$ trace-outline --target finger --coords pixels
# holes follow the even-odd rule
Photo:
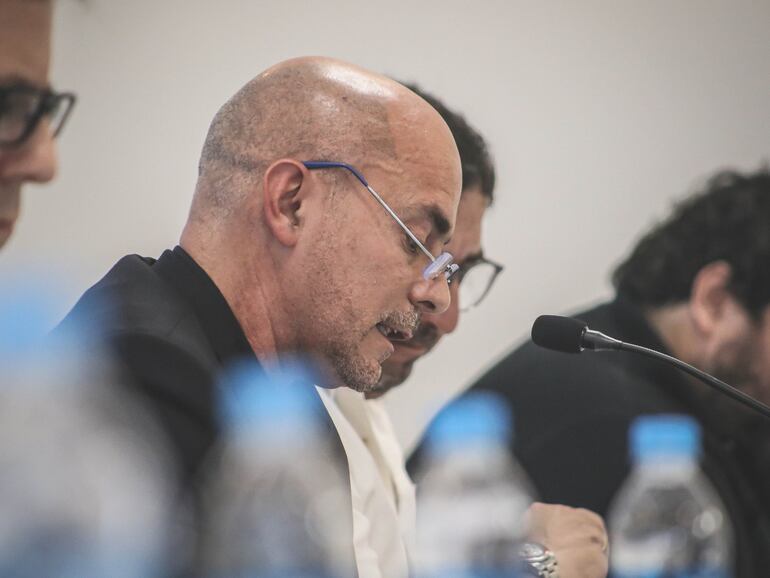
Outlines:
[[[579,508],[575,510],[581,513],[587,521],[601,527],[604,531],[605,527],[604,519],[601,516],[594,512],[590,510],[583,508]]]

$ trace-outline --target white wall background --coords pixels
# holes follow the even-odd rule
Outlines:
[[[60,143],[62,172],[54,184],[26,189],[24,214],[15,238],[0,257],[0,278],[34,260],[62,273],[59,292],[61,313],[121,255],[134,252],[154,256],[177,241],[195,182],[198,153],[210,120],[220,104],[257,72],[282,59],[305,54],[333,55],[420,84],[463,113],[488,138],[499,165],[498,200],[488,217],[485,238],[488,253],[507,267],[484,306],[465,317],[458,331],[417,368],[411,381],[388,398],[403,443],[412,443],[432,411],[524,336],[537,313],[565,311],[610,295],[607,272],[643,230],[704,176],[720,167],[754,168],[770,157],[770,1],[702,0],[477,0],[305,1],[229,0],[58,0],[53,77],[56,87],[75,89],[81,98]]]

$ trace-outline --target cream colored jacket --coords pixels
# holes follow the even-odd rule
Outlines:
[[[413,557],[416,519],[414,486],[405,470],[403,453],[393,430],[392,424],[381,400],[367,400],[361,393],[342,387],[334,390],[317,389],[341,439],[348,461],[352,497],[354,548],[359,578],[406,578],[409,573],[409,564]]]

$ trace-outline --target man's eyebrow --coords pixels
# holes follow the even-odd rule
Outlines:
[[[472,263],[480,260],[484,258],[483,249],[476,252],[468,255],[460,262],[457,264],[463,265],[468,263]]]
[[[424,205],[416,204],[402,209],[402,213],[401,217],[406,221],[417,221],[426,220],[430,222],[432,230],[432,234],[445,238],[451,229],[451,225],[444,213],[437,205]]]
[[[451,229],[451,226],[449,221],[441,210],[434,205],[427,208],[426,211],[429,218],[435,230],[439,235],[444,236],[448,234]]]

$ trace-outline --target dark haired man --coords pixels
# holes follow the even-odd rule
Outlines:
[[[455,232],[447,250],[451,251],[459,267],[455,282],[450,286],[451,302],[446,312],[435,314],[427,312],[422,315],[420,324],[411,339],[395,344],[394,353],[382,364],[382,375],[376,389],[366,395],[370,398],[378,397],[393,387],[403,383],[410,375],[414,362],[433,348],[443,336],[454,331],[458,325],[460,312],[479,304],[488,293],[503,267],[485,258],[481,243],[482,219],[486,210],[493,202],[496,177],[494,163],[483,138],[462,116],[450,110],[438,99],[413,85],[406,85],[436,109],[448,125],[458,147],[462,169],[462,189]]]
[[[51,93],[48,83],[51,33],[52,5],[51,0],[0,0],[0,249],[7,242],[12,233],[20,211],[22,185],[28,182],[42,183],[52,180],[56,170],[56,160],[54,138],[61,128],[74,101],[74,95]]]
[[[398,497],[393,507],[382,510],[371,532],[382,532],[388,519],[396,513],[403,520],[411,514],[414,497],[411,483],[403,471],[403,456],[397,444],[387,442],[396,439],[389,419],[378,398],[392,388],[404,382],[411,372],[414,363],[437,345],[441,338],[457,329],[460,312],[481,304],[503,267],[485,258],[481,243],[482,218],[494,199],[495,167],[483,137],[460,115],[450,110],[437,98],[412,85],[406,85],[437,110],[449,127],[457,145],[463,170],[462,187],[454,234],[446,249],[454,255],[459,268],[450,289],[452,299],[447,310],[442,313],[425,312],[411,339],[394,343],[394,353],[382,363],[382,375],[376,388],[366,394],[367,401],[350,391],[339,392],[346,403],[342,405],[368,446],[372,447],[372,455],[381,456],[392,478],[391,485]],[[530,510],[530,541],[545,545],[558,563],[560,577],[565,578],[603,577],[606,573],[606,535],[601,518],[588,510],[555,505],[535,504]],[[377,499],[373,490],[359,488],[360,502],[372,504]],[[545,569],[542,576],[550,576]]]
[[[624,353],[571,356],[540,349],[530,342],[511,353],[481,378],[474,388],[498,391],[508,398],[515,410],[518,433],[513,451],[532,477],[542,499],[587,508],[603,514],[628,472],[627,431],[630,422],[640,414],[671,412],[692,414],[704,429],[703,468],[716,487],[730,515],[736,538],[736,577],[741,578],[766,576],[770,562],[770,427],[741,406],[663,364]],[[717,376],[768,403],[770,395],[770,173],[764,169],[752,174],[726,172],[715,175],[702,192],[681,203],[670,217],[646,235],[612,276],[617,294],[614,301],[575,315],[594,328],[620,339],[664,351]]]

